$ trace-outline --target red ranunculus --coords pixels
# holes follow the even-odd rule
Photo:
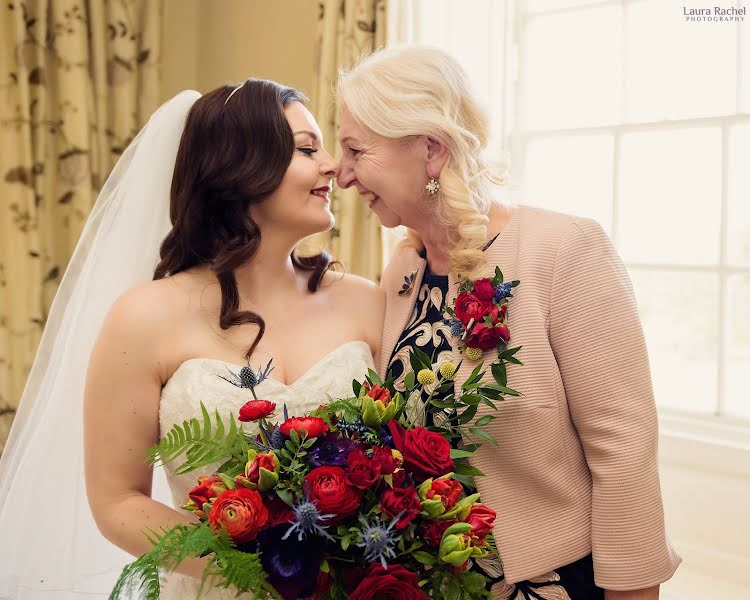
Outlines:
[[[344,469],[336,466],[322,466],[312,470],[305,478],[310,497],[316,504],[321,513],[335,515],[327,523],[334,524],[355,513],[360,505],[361,492],[350,483]]]
[[[487,327],[482,322],[474,324],[466,338],[465,343],[467,347],[474,348],[479,348],[483,350],[489,350],[497,347],[503,336],[501,329],[506,326],[494,327]]]
[[[292,417],[287,419],[281,424],[280,429],[281,433],[288,437],[291,431],[295,430],[298,434],[307,433],[308,438],[319,437],[323,435],[328,431],[328,427],[323,419],[316,417]]]
[[[381,495],[381,510],[387,515],[392,518],[402,514],[395,526],[399,529],[404,529],[421,511],[421,504],[415,488],[411,487],[408,488],[400,488],[388,489]]]
[[[377,446],[373,448],[372,459],[373,464],[379,469],[381,474],[386,475],[391,474],[400,466],[399,461],[393,454],[392,449],[388,447]]]
[[[465,521],[472,526],[471,534],[483,540],[491,531],[496,517],[496,512],[485,505],[477,504],[472,506],[468,515]]]
[[[403,469],[399,469],[394,472],[392,476],[393,486],[395,488],[407,487],[413,484],[413,479],[410,473],[409,473]]]
[[[457,522],[456,519],[448,519],[444,520],[440,520],[428,521],[421,526],[421,536],[427,543],[429,545],[436,548],[440,546],[443,534],[448,527]]]
[[[434,479],[430,488],[424,496],[428,499],[432,499],[438,496],[446,510],[452,508],[458,501],[461,495],[463,489],[461,485],[458,481],[450,479]]]
[[[481,300],[486,301],[492,300],[495,294],[495,288],[490,279],[484,278],[474,282],[473,286],[474,288],[473,292],[475,296]]]
[[[347,457],[346,472],[352,485],[362,490],[367,489],[375,484],[378,480],[380,476],[380,470],[377,464],[367,457],[361,449],[357,448],[350,452]]]
[[[455,312],[456,316],[466,327],[473,318],[477,322],[482,320],[485,315],[490,311],[493,305],[490,301],[483,301],[473,294],[464,292],[458,295],[455,304]]]
[[[391,398],[390,392],[387,388],[380,386],[376,385],[370,386],[369,382],[365,381],[364,385],[367,395],[374,400],[381,400],[385,406],[390,402]]]
[[[386,570],[380,563],[373,563],[362,580],[356,588],[349,596],[349,600],[429,600],[428,596],[419,588],[417,575],[400,565],[389,565]]]
[[[403,467],[412,472],[420,479],[426,479],[430,477],[438,477],[452,471],[454,467],[453,461],[450,457],[450,444],[443,436],[436,432],[432,432],[423,427],[416,427],[410,430],[406,430],[395,420],[388,422],[388,427],[393,437],[394,443],[404,458]]]
[[[224,491],[215,501],[208,516],[209,522],[214,529],[219,530],[223,527],[235,543],[240,544],[248,542],[254,539],[258,532],[268,522],[268,511],[263,503],[261,495],[257,491],[245,488]]]
[[[265,400],[251,400],[242,406],[239,411],[239,420],[245,422],[254,421],[268,416],[274,411],[276,406],[275,403]]]
[[[320,570],[316,580],[316,588],[312,600],[318,600],[324,597],[331,589],[333,584],[333,580],[330,573]]]

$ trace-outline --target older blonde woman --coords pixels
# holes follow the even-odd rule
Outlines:
[[[438,49],[407,47],[376,52],[339,78],[338,92],[343,105],[340,133],[343,155],[339,185],[356,187],[385,227],[407,226],[408,236],[381,277],[388,300],[379,371],[402,375],[410,348],[415,346],[436,357],[437,363],[464,361],[456,382],[464,381],[475,364],[460,352],[441,311],[457,297],[457,274],[474,278],[492,273],[498,265],[508,279],[522,280],[509,305],[510,330],[524,366],[509,365],[508,382],[524,396],[502,402],[491,426],[500,446],[483,445],[474,462],[487,476],[477,481],[484,502],[497,512],[494,533],[504,569],[485,565],[495,598],[534,598],[630,600],[658,598],[660,584],[670,578],[681,561],[666,537],[657,463],[657,419],[646,348],[630,281],[608,237],[595,221],[525,206],[512,207],[495,200],[497,182],[483,156],[487,138],[487,122],[468,87],[466,74],[455,60]]]

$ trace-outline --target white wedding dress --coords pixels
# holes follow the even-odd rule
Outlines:
[[[276,413],[279,423],[283,418],[283,406],[287,407],[290,416],[302,416],[331,399],[352,396],[352,379],[361,381],[374,364],[370,348],[366,342],[357,340],[340,345],[321,359],[292,384],[286,385],[270,377],[256,387],[257,397],[277,403]],[[174,425],[193,418],[202,419],[200,405],[202,401],[211,415],[216,409],[222,417],[228,414],[237,415],[240,407],[252,397],[248,389],[239,388],[222,379],[220,375],[230,378],[227,368],[238,374],[242,365],[231,365],[215,359],[195,358],[182,363],[163,387],[160,404],[160,432],[163,437]],[[174,508],[178,508],[188,500],[187,492],[196,485],[196,476],[211,474],[217,465],[207,467],[199,472],[178,475],[174,473],[179,461],[164,466]],[[187,600],[195,598],[199,589],[199,580],[178,574],[171,574],[165,578],[161,598]],[[201,597],[212,600],[228,600],[237,596],[231,590],[215,589],[204,593]],[[249,432],[249,423],[242,426]],[[246,593],[239,598],[250,598]]]

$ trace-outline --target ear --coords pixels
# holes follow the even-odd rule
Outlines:
[[[427,150],[426,166],[427,176],[438,179],[448,159],[448,148],[440,141],[430,137],[425,137]]]

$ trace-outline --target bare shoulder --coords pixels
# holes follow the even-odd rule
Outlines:
[[[321,286],[328,289],[344,302],[350,302],[354,303],[367,302],[377,306],[385,303],[385,295],[382,289],[374,282],[364,277],[352,274],[328,271],[324,277]]]
[[[169,339],[177,313],[181,294],[176,282],[165,279],[140,284],[126,291],[118,297],[110,308],[101,328],[94,351],[94,357],[109,363],[117,359],[127,359],[128,363],[139,366],[144,370],[160,373],[165,356],[165,341]]]

